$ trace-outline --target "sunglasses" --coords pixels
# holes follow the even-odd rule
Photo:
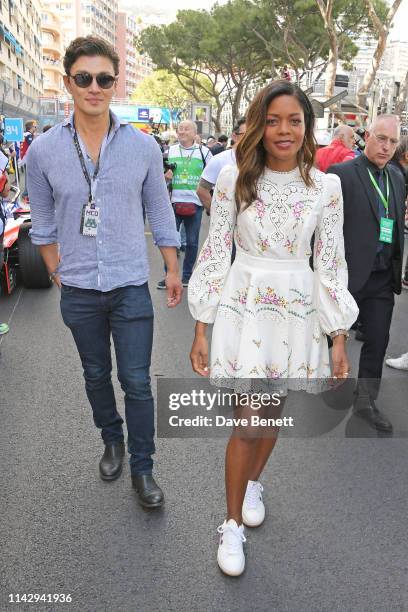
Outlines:
[[[113,86],[117,79],[118,78],[107,73],[100,73],[94,76],[87,72],[79,72],[74,75],[68,75],[73,79],[75,83],[78,87],[83,88],[89,87],[92,83],[94,78],[96,78],[96,81],[99,87],[103,89],[109,89]]]

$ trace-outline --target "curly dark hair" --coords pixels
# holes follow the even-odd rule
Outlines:
[[[89,35],[85,37],[78,37],[70,43],[66,50],[63,62],[64,68],[67,75],[70,75],[70,70],[79,57],[84,56],[102,56],[108,58],[113,63],[114,72],[116,76],[119,74],[119,57],[114,47],[100,37]]]

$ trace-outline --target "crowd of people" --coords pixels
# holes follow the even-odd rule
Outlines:
[[[346,347],[349,331],[358,319],[364,335],[352,413],[376,430],[390,434],[394,425],[376,405],[396,294],[402,289],[407,148],[401,136],[398,116],[380,115],[366,128],[364,153],[355,155],[353,129],[339,125],[330,144],[316,152],[314,109],[302,90],[286,78],[270,83],[256,94],[246,114],[233,128],[231,148],[227,148],[228,138],[209,139],[202,145],[194,122],[182,120],[177,129],[178,141],[166,151],[166,164],[156,140],[117,118],[110,108],[120,70],[116,51],[103,40],[91,36],[74,40],[67,48],[64,59],[64,83],[74,102],[74,111],[67,119],[31,141],[26,156],[27,186],[32,212],[32,242],[38,246],[51,278],[60,290],[62,319],[71,332],[83,367],[87,397],[104,444],[99,470],[102,480],[113,481],[121,475],[125,450],[123,420],[117,409],[112,383],[111,336],[115,347],[118,376],[124,394],[131,479],[141,505],[156,509],[164,504],[164,494],[153,475],[154,433],[154,405],[150,379],[150,366],[153,338],[153,308],[148,286],[149,270],[144,229],[145,215],[164,262],[165,277],[157,286],[167,292],[167,308],[175,308],[181,301],[184,287],[188,289],[188,304],[196,327],[190,356],[193,372],[224,388],[253,390],[259,380],[284,380],[287,391],[317,380],[345,380],[351,369]],[[275,446],[280,427],[270,427],[267,435],[257,426],[247,428],[242,424],[253,408],[238,400],[235,410],[238,419],[226,448],[225,471],[227,514],[219,529],[218,564],[224,574],[238,576],[245,570],[245,526],[254,528],[266,520],[260,477]],[[210,215],[209,233],[199,253],[199,238],[203,209]],[[180,227],[184,226],[186,242],[181,278],[179,271]],[[271,413],[280,416],[285,402],[286,392]],[[207,325],[213,325],[210,354],[207,336]],[[259,416],[270,414],[272,404],[258,411]]]

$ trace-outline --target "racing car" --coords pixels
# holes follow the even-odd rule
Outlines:
[[[40,289],[50,288],[53,284],[50,278],[44,263],[40,255],[38,247],[32,244],[29,234],[31,226],[31,214],[28,200],[23,202],[19,201],[20,190],[12,185],[8,199],[5,203],[7,217],[4,232],[4,263],[0,272],[0,293],[10,294],[20,282],[27,288]]]

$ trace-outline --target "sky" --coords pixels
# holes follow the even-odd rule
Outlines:
[[[172,0],[170,3],[169,0],[152,0],[151,3],[156,9],[163,10],[163,12],[176,14],[177,10],[184,9],[209,9],[215,2],[215,0]],[[397,39],[408,42],[408,0],[403,0],[399,8],[394,22],[394,26],[390,35],[390,39]],[[137,0],[142,4],[150,4],[149,0]],[[124,3],[133,4],[133,0],[123,0]],[[227,0],[219,0],[219,4],[225,4]]]

